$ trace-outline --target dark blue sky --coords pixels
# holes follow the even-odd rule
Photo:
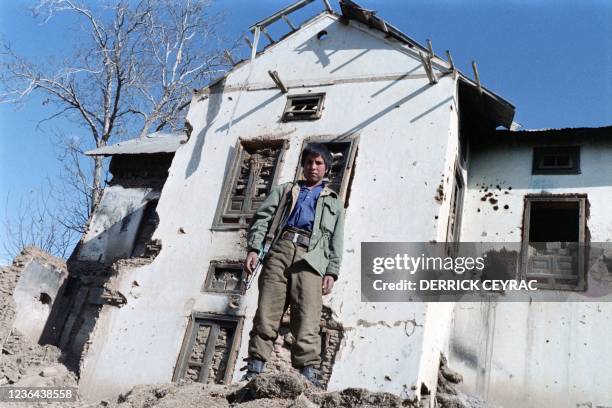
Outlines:
[[[604,0],[569,1],[565,0],[482,1],[464,0],[359,0],[361,6],[378,11],[378,15],[421,43],[430,38],[437,54],[444,55],[444,50],[451,49],[456,66],[471,77],[471,59],[477,60],[482,83],[487,87],[513,103],[517,109],[515,120],[527,128],[553,128],[610,125],[612,121],[612,1]],[[9,196],[9,211],[32,190],[36,193],[47,177],[54,177],[59,170],[49,135],[53,129],[66,126],[58,121],[45,124],[41,129],[36,129],[37,122],[53,113],[40,100],[32,99],[17,112],[12,106],[0,105],[0,220],[5,216],[7,196]],[[70,51],[71,41],[75,28],[67,26],[66,21],[60,17],[40,26],[27,11],[29,1],[3,0],[0,5],[0,35],[11,42],[16,51],[32,58],[61,55]],[[225,20],[220,29],[226,38],[236,38],[253,23],[290,4],[293,0],[221,0],[213,7],[225,15]],[[321,0],[317,0],[299,15],[313,15],[323,8]],[[337,0],[329,0],[333,8],[339,10]]]

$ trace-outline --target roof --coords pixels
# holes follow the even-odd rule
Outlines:
[[[529,139],[542,137],[569,138],[577,140],[587,137],[612,137],[612,125],[608,126],[598,127],[563,128],[557,129],[524,129],[516,131],[504,130],[498,130],[494,133],[499,137],[513,137],[523,139]]]
[[[468,106],[468,110],[484,119],[489,128],[494,129],[499,126],[510,128],[513,122],[516,107],[511,103],[465,75],[449,62],[434,54],[433,58],[437,66],[443,68],[450,67],[447,72],[456,72],[459,77],[459,81]],[[339,17],[345,21],[353,20],[384,33],[386,37],[392,38],[412,49],[428,54],[430,50],[417,42],[386,21],[376,16],[376,11],[366,9],[351,0],[339,0],[342,15],[329,11],[325,11],[312,17],[295,30],[291,30],[277,41],[273,41],[256,54],[256,57],[266,52],[272,46],[288,38],[303,27],[323,14],[329,14]],[[260,21],[252,26],[251,31],[257,26],[264,28],[294,11],[312,2],[312,0],[300,0],[293,4],[265,19]],[[249,61],[248,59],[237,62],[230,71],[218,79],[213,81],[199,92],[210,90],[225,80],[228,74]]]
[[[460,83],[467,86],[472,92],[467,92],[468,100],[471,105],[478,105],[481,112],[488,118],[493,128],[501,125],[507,128],[511,127],[515,111],[515,106],[498,95],[475,82],[457,69],[460,79]],[[340,0],[340,5],[342,12],[342,17],[346,19],[352,19],[382,32],[387,36],[395,39],[411,48],[416,49],[425,53],[430,53],[430,50],[400,31],[392,25],[377,16],[375,11],[365,9],[360,6],[351,0]],[[434,54],[434,57],[444,63],[445,61],[440,57]]]
[[[138,154],[174,153],[187,139],[186,133],[166,133],[156,132],[146,136],[145,138],[139,138],[123,141],[109,146],[105,146],[85,152],[86,155],[93,156],[104,156]]]

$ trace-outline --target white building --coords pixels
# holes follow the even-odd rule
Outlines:
[[[346,202],[345,239],[341,273],[322,317],[324,383],[331,390],[358,386],[418,399],[435,395],[441,353],[449,356],[450,366],[465,374],[465,390],[503,407],[574,407],[580,403],[612,405],[612,307],[607,303],[554,304],[486,303],[362,303],[360,293],[360,254],[362,242],[521,241],[526,208],[530,208],[534,220],[557,195],[531,208],[530,196],[573,193],[567,205],[575,210],[580,240],[609,241],[612,236],[612,129],[523,132],[495,131],[499,127],[511,128],[514,107],[370,12],[343,0],[340,14],[325,10],[248,60],[237,64],[224,78],[194,94],[188,115],[190,138],[158,136],[99,149],[88,154],[113,156],[110,170],[114,177],[69,265],[73,277],[67,280],[63,303],[57,303],[58,329],[53,340],[71,352],[80,371],[80,392],[92,402],[123,392],[138,384],[185,379],[206,382],[231,382],[240,379],[257,298],[256,285],[242,293],[240,263],[246,254],[246,227],[253,212],[273,185],[300,177],[299,154],[307,141],[326,142],[336,157],[331,181]],[[554,147],[536,154],[563,156],[549,165],[576,173],[535,175],[534,147]],[[280,15],[290,14],[291,8],[255,25],[255,42],[268,24],[284,24]],[[501,192],[496,202],[482,200],[484,183]],[[283,349],[280,344],[272,366],[282,365]],[[579,290],[577,280],[566,284]]]

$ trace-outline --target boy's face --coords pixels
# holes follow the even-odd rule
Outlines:
[[[323,178],[326,172],[326,168],[324,160],[321,155],[310,154],[312,155],[307,156],[304,162],[303,173],[304,171],[304,176],[308,184],[316,184],[320,182]]]

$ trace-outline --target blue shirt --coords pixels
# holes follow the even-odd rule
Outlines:
[[[294,209],[286,223],[286,227],[294,227],[312,232],[313,228],[316,208],[316,204],[320,194],[324,187],[324,182],[314,187],[308,188],[303,182],[299,182],[300,190]]]

